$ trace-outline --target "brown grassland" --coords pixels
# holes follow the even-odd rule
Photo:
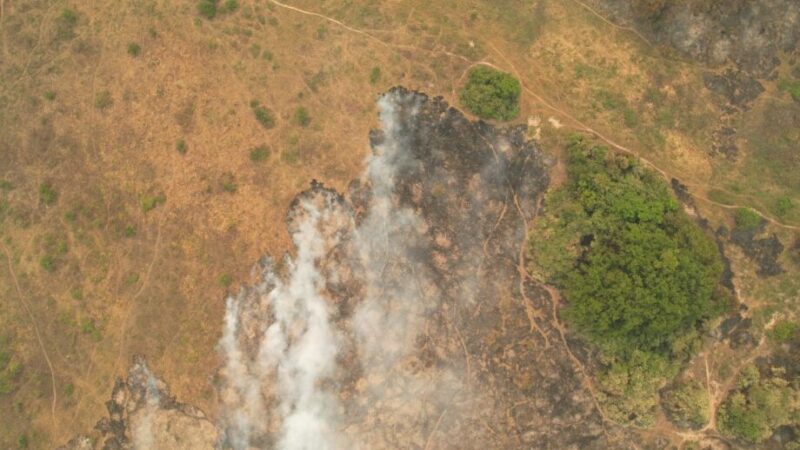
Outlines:
[[[740,157],[733,163],[710,152],[715,119],[723,108],[702,85],[704,68],[650,44],[633,31],[594,13],[577,0],[432,0],[240,0],[234,11],[219,11],[211,21],[199,15],[194,0],[65,1],[61,0],[0,0],[0,313],[0,343],[22,367],[8,394],[0,394],[0,448],[13,448],[26,435],[32,448],[50,448],[93,426],[114,383],[136,353],[143,353],[176,394],[214,416],[217,352],[224,296],[248,279],[251,266],[264,254],[278,257],[291,247],[282,220],[292,197],[314,178],[340,190],[361,173],[369,129],[376,125],[375,99],[386,88],[400,84],[458,103],[456,92],[469,68],[484,63],[514,74],[523,83],[520,123],[528,123],[546,151],[556,153],[572,132],[587,132],[624,151],[641,156],[668,177],[679,177],[695,196],[696,210],[714,226],[732,224],[732,210],[741,205],[753,207],[772,221],[768,228],[791,246],[800,231],[800,166],[796,153],[799,132],[782,126],[780,118],[800,108],[774,81],[762,80],[767,90],[739,120],[743,136]],[[787,272],[767,281],[756,276],[753,264],[730,247],[740,299],[755,309],[756,323],[767,327],[776,313],[791,315],[800,291],[797,263],[781,256]],[[709,387],[721,388],[730,376],[725,361],[750,357],[706,349],[693,364]],[[774,206],[778,198],[789,196],[797,207],[779,215]],[[260,123],[253,111],[262,106],[274,123]],[[307,110],[309,123],[298,124],[296,110]],[[250,155],[260,145],[268,151]]]

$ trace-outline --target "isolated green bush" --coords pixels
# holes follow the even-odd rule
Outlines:
[[[470,71],[467,82],[460,92],[460,102],[473,114],[484,119],[496,119],[505,121],[513,119],[519,114],[519,99],[521,91],[521,86],[518,80],[511,75],[485,66],[480,66]]]
[[[735,213],[735,221],[737,229],[744,231],[754,231],[760,224],[762,219],[760,215],[750,208],[738,208]]]
[[[207,19],[212,19],[216,16],[217,12],[217,0],[200,0],[197,6],[199,14]]]

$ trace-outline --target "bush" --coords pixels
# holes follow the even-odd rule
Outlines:
[[[179,139],[176,143],[176,149],[178,153],[182,155],[186,154],[187,150],[187,146],[186,142],[182,139]]]
[[[381,76],[381,71],[379,67],[373,67],[370,73],[369,81],[371,84],[375,84],[380,80]]]
[[[158,206],[165,203],[166,199],[165,194],[159,194],[157,195],[145,195],[140,198],[140,205],[143,212],[146,213],[152,210]]]
[[[710,420],[710,407],[708,391],[696,381],[693,381],[680,384],[674,388],[666,392],[663,397],[663,405],[671,421],[682,427],[695,429],[703,427]]]
[[[793,203],[790,197],[786,196],[782,196],[776,200],[775,209],[778,216],[784,218],[793,208]]]
[[[762,221],[761,215],[749,208],[740,208],[736,210],[735,219],[736,228],[742,231],[753,231],[758,228]]]
[[[793,424],[798,413],[797,399],[799,394],[786,380],[779,376],[761,379],[755,366],[749,366],[746,383],[740,380],[739,389],[732,392],[720,408],[718,415],[719,429],[724,435],[735,437],[754,444],[758,444],[769,438],[778,427]]]
[[[250,150],[249,156],[251,161],[255,163],[261,162],[266,160],[270,156],[270,151],[265,145],[261,145],[254,148]]]
[[[252,101],[251,104],[256,120],[266,129],[270,129],[274,128],[275,124],[275,120],[272,113],[269,109],[265,107],[260,105],[257,101]]]
[[[55,28],[56,30],[56,39],[63,41],[73,39],[75,36],[75,29],[78,19],[78,14],[74,9],[64,8],[56,20]]]
[[[226,192],[231,193],[236,193],[238,186],[233,175],[229,173],[223,175],[221,182],[222,189]]]
[[[518,80],[508,73],[501,72],[485,66],[481,66],[471,70],[466,84],[460,92],[460,102],[473,114],[484,119],[496,119],[505,121],[513,119],[519,114],[519,99],[521,91],[521,86]]]
[[[130,56],[135,57],[139,56],[141,52],[141,47],[138,43],[132,42],[133,43],[129,43],[127,48],[127,52]]]
[[[236,11],[238,9],[239,5],[237,0],[226,0],[226,1],[223,7],[223,11],[229,13]]]
[[[39,187],[39,197],[40,201],[46,205],[53,205],[57,201],[58,197],[58,193],[56,189],[48,182],[42,182]]]
[[[768,336],[772,339],[780,343],[784,343],[790,341],[794,336],[797,329],[797,325],[795,322],[783,320],[776,323],[774,327],[768,332]]]
[[[301,106],[296,109],[294,117],[297,124],[302,127],[307,127],[310,123],[311,119],[306,108]]]
[[[211,20],[216,16],[217,12],[217,0],[200,0],[197,7],[199,14],[207,19]]]
[[[783,91],[788,92],[793,99],[797,102],[800,102],[800,80],[788,81],[790,80],[784,80],[779,83],[779,88]]]
[[[113,104],[113,99],[111,94],[109,90],[105,90],[98,93],[95,98],[95,107],[99,109],[105,109],[109,107]]]
[[[599,399],[609,417],[618,423],[631,424],[641,427],[646,427],[654,424],[656,409],[658,402],[658,390],[675,374],[676,366],[672,364],[664,357],[653,353],[640,351],[634,351],[627,356],[606,358],[604,367],[598,375],[598,385],[602,391]]]

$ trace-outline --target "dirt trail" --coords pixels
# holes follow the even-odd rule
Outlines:
[[[13,267],[13,259],[8,249],[5,244],[1,244],[6,257],[8,266],[14,285],[15,289],[20,301],[24,308],[32,324],[38,343],[49,369],[52,389],[52,397],[51,412],[54,428],[58,429],[55,417],[55,413],[57,402],[57,392],[54,368],[44,344],[37,321],[28,303],[23,294]]]
[[[529,88],[523,83],[524,79],[510,60],[493,44],[489,43],[490,47],[507,63],[520,82],[524,91],[546,107],[572,123],[574,129],[591,134],[618,150],[636,157],[646,165],[659,173],[669,181],[673,178],[679,179],[661,168],[651,161],[641,155],[641,153],[617,143],[603,134],[589,126],[567,112],[557,107],[542,96]],[[392,44],[363,30],[349,26],[336,19],[316,12],[303,9],[274,0],[270,0],[274,5],[303,14],[318,17],[335,24],[351,32],[361,35],[378,42],[382,45],[391,48],[410,49],[430,53],[444,54],[461,60],[470,64],[470,68],[480,64],[503,71],[509,70],[487,61],[475,61],[462,55],[445,50],[434,50],[424,49],[412,46]],[[696,192],[689,192],[692,196],[706,203],[729,210],[747,207],[753,210],[770,223],[775,226],[791,230],[800,231],[800,226],[786,224],[751,206],[721,203],[710,199]],[[601,16],[595,11],[589,8],[592,13],[602,18],[604,22],[608,23],[616,27],[630,31],[627,27],[614,24]],[[718,189],[712,185],[699,185],[682,181],[685,185],[697,187]],[[579,1],[572,0],[585,8],[588,7]],[[661,57],[666,60],[673,61],[672,59]],[[401,54],[405,59],[409,56]],[[458,79],[463,79],[463,73]]]

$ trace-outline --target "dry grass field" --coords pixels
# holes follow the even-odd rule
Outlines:
[[[796,120],[800,107],[778,84],[796,69],[795,55],[784,55],[779,78],[761,81],[766,89],[747,110],[731,115],[739,131],[739,155],[733,160],[713,151],[714,133],[726,105],[703,86],[703,75],[725,71],[683,59],[575,0],[388,0],[242,0],[222,3],[212,20],[201,15],[194,0],[0,0],[0,352],[19,366],[0,395],[0,448],[54,448],[81,430],[89,430],[101,415],[115,378],[123,374],[134,354],[142,353],[179,398],[187,399],[213,417],[217,403],[214,377],[220,364],[217,349],[226,294],[249,280],[251,267],[263,254],[278,257],[291,248],[283,217],[293,197],[315,179],[342,191],[362,170],[368,151],[368,131],[377,124],[375,99],[396,84],[444,97],[454,106],[467,69],[484,63],[514,74],[523,83],[520,123],[529,125],[546,150],[558,156],[560,144],[575,131],[593,134],[615,148],[641,156],[669,178],[678,177],[693,194],[697,212],[714,226],[731,225],[736,206],[751,206],[772,221],[767,228],[791,247],[800,232],[800,166]],[[732,246],[731,257],[741,300],[755,309],[756,322],[765,327],[776,312],[790,316],[800,295],[799,266],[787,253],[779,258],[787,272],[766,280],[755,275],[755,265]],[[707,351],[697,358],[710,360],[720,385],[725,381],[719,354]],[[786,197],[796,206],[785,211],[777,205]]]

